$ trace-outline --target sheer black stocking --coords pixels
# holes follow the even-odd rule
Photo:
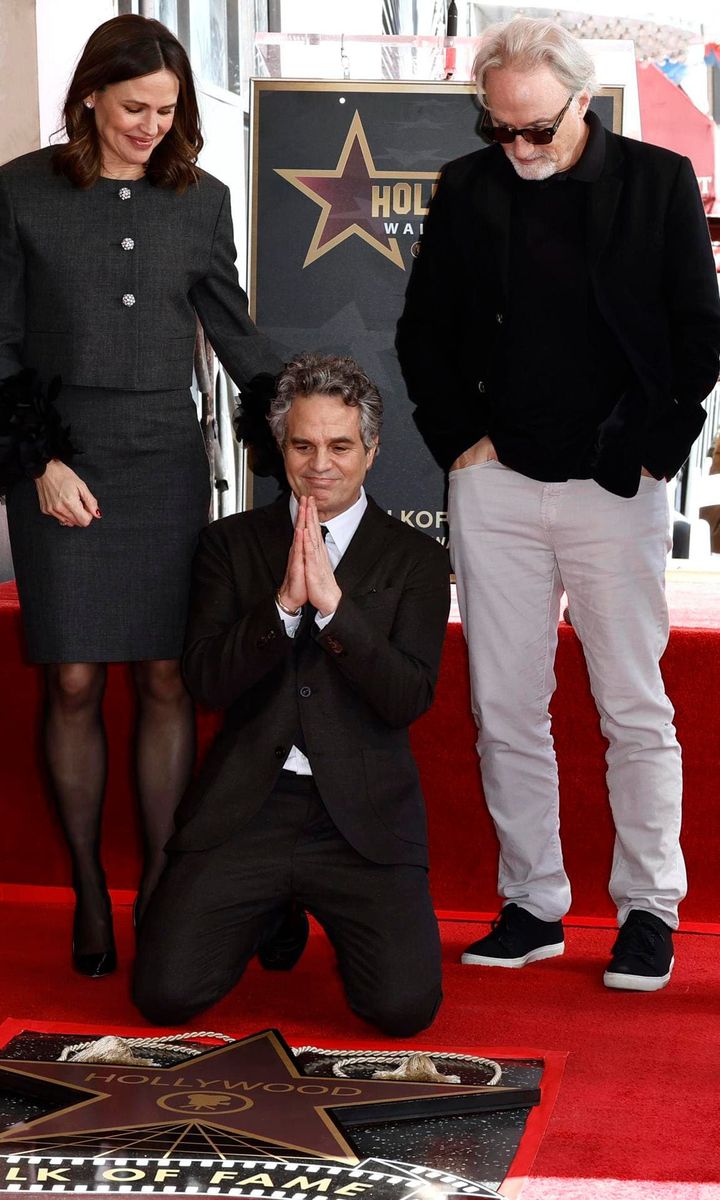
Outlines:
[[[136,921],[140,920],[165,865],[164,847],[172,833],[174,813],[190,778],[195,754],[195,727],[192,701],[184,685],[178,660],[137,661],[132,666],[138,701],[138,716],[136,738],[136,759],[137,781],[145,839],[145,856],[136,909]]]
[[[46,669],[46,702],[44,738],[47,763],[61,821],[70,851],[77,902],[73,930],[74,948],[80,954],[102,953],[113,948],[111,909],[100,858],[100,828],[106,773],[106,744],[101,708],[106,676],[105,664],[51,664]]]
[[[73,946],[78,955],[100,954],[113,948],[112,914],[100,854],[101,820],[107,769],[107,749],[101,707],[106,681],[106,664],[81,664],[50,664],[46,669],[45,749],[50,778],[70,854],[77,901],[73,929]],[[190,777],[195,753],[194,708],[182,680],[177,659],[132,663],[138,706],[136,733],[136,769],[145,845],[144,863],[136,911],[138,921],[165,865],[164,847],[172,832],[174,812]]]

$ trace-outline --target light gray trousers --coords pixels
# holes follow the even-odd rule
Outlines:
[[[477,725],[483,789],[500,843],[498,890],[506,902],[513,901],[543,920],[558,920],[569,910],[571,894],[560,845],[558,778],[548,707],[555,687],[554,665],[560,598],[566,590],[573,626],[581,641],[603,735],[607,740],[607,780],[616,836],[609,888],[621,925],[631,908],[649,910],[676,929],[678,905],[686,893],[685,868],[679,844],[682,785],[681,755],[658,663],[670,632],[663,577],[670,542],[667,491],[665,484],[643,476],[637,497],[625,500],[606,491],[590,479],[542,484],[491,461],[450,472],[449,511],[451,556],[457,579],[459,606],[469,653],[473,712]]]

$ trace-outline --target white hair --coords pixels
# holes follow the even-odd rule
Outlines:
[[[559,81],[574,95],[584,91],[594,93],[597,89],[593,60],[580,41],[559,24],[551,19],[519,16],[509,21],[491,25],[482,35],[480,46],[473,63],[472,76],[481,97],[485,91],[485,74],[490,69],[512,68],[530,73],[544,66],[548,67]]]

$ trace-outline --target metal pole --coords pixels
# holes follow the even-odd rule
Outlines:
[[[281,0],[267,0],[268,18],[268,32],[281,32]]]

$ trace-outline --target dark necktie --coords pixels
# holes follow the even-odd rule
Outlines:
[[[317,611],[313,605],[308,602],[305,606],[305,609],[302,620],[295,637],[294,653],[298,654],[304,641],[309,638],[311,624],[314,620]],[[299,728],[294,744],[301,752],[307,756],[307,748],[303,734]],[[324,543],[329,532],[327,526],[321,525],[320,528]]]

